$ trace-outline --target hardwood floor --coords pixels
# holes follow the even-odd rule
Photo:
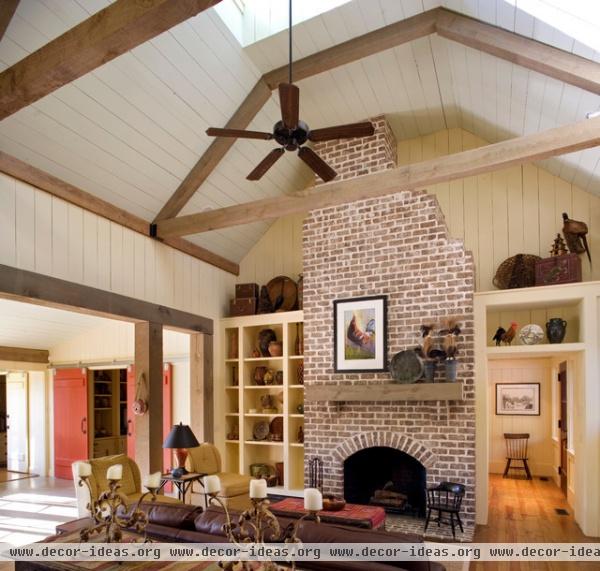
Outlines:
[[[567,503],[564,494],[552,481],[542,481],[537,478],[530,480],[511,478],[504,479],[501,475],[491,474],[490,479],[489,525],[476,527],[474,542],[513,542],[526,543],[599,542],[598,538],[591,538],[584,535],[572,516],[573,511]],[[495,571],[561,571],[581,569],[600,569],[600,562],[588,563],[553,563],[535,562],[471,563],[470,571],[490,570]],[[570,515],[558,515],[554,508],[562,508],[568,511]]]

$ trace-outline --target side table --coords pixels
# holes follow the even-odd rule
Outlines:
[[[167,483],[172,482],[177,489],[178,493],[178,499],[185,503],[186,494],[194,482],[201,482],[201,478],[207,474],[201,473],[186,473],[179,477],[174,477],[171,473],[161,474],[161,483],[158,491],[160,492]]]

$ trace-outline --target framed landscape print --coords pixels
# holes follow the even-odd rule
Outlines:
[[[533,416],[540,415],[540,383],[514,384],[516,383],[496,383],[496,415],[514,415]]]
[[[334,372],[379,372],[387,370],[387,296],[375,296],[334,301]]]

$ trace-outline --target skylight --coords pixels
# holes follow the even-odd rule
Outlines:
[[[215,6],[218,14],[242,46],[246,46],[283,31],[288,28],[288,2],[284,0],[224,0]],[[293,24],[297,24],[331,10],[350,1],[351,0],[296,0],[293,4]]]
[[[571,0],[567,2],[563,0],[504,0],[509,4],[514,5],[519,10],[526,13],[571,37],[578,42],[600,52],[600,2],[585,0]]]

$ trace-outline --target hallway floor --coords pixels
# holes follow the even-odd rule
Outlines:
[[[0,542],[8,543],[14,546],[24,545],[35,541],[39,541],[54,533],[56,526],[60,523],[78,518],[74,490],[72,481],[41,477],[29,478],[0,483]]]
[[[554,543],[571,542],[598,543],[598,539],[585,536],[575,521],[573,515],[573,511],[567,503],[563,492],[551,480],[543,481],[536,477],[532,480],[505,478],[498,474],[490,474],[489,525],[476,527],[474,541],[483,543],[508,542]],[[507,562],[505,563],[472,563],[470,567],[471,571],[489,570],[494,571],[545,571],[587,569],[600,569],[600,562],[588,563]],[[556,508],[566,510],[569,515],[557,515]]]

